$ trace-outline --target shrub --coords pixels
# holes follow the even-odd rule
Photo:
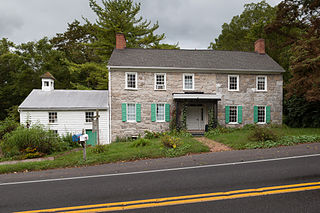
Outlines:
[[[62,151],[67,149],[68,145],[65,143],[55,134],[50,131],[45,130],[40,126],[33,126],[28,129],[21,126],[15,130],[5,135],[3,140],[0,145],[1,148],[5,157],[12,157],[13,155],[17,155],[17,149],[21,154],[28,148],[32,148],[36,149],[36,151],[40,153],[49,154],[56,151]]]
[[[132,142],[133,141],[132,137],[121,137],[117,136],[115,142]]]
[[[107,145],[97,145],[92,148],[92,152],[97,154],[106,152],[107,151],[109,146]]]
[[[275,141],[279,138],[278,137],[272,129],[265,127],[257,127],[253,129],[251,134],[248,137],[249,140],[254,141],[258,141],[262,142],[267,141]]]
[[[193,135],[185,130],[176,131],[178,130],[173,130],[167,133],[167,134],[172,136],[181,137],[193,137],[191,136]]]
[[[135,147],[144,146],[149,145],[151,141],[148,139],[140,138],[132,142],[132,146]]]
[[[80,147],[80,144],[77,142],[73,142],[72,138],[72,134],[71,133],[67,133],[67,134],[62,136],[61,138],[63,142],[67,144],[70,148],[76,148]]]
[[[178,147],[181,143],[181,139],[177,137],[168,135],[165,135],[161,137],[161,141],[164,146],[168,148],[172,148],[174,149]]]
[[[0,141],[6,133],[9,133],[16,129],[19,125],[19,123],[18,123],[12,119],[8,118],[4,119],[6,120],[0,121]]]

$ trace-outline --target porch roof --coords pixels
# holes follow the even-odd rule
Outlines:
[[[173,93],[173,98],[174,100],[179,99],[191,99],[214,100],[221,100],[221,96],[220,94],[210,93],[205,94],[203,93]]]

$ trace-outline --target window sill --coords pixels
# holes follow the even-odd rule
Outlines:
[[[130,123],[137,123],[137,121],[133,120],[128,120],[125,122]]]
[[[48,123],[48,125],[58,125],[58,123]]]
[[[194,91],[196,89],[182,89],[185,91]]]
[[[229,92],[239,92],[239,90],[230,90],[228,89]]]
[[[125,88],[125,90],[138,90],[138,88]]]
[[[267,90],[256,90],[256,92],[267,92]]]
[[[166,91],[166,89],[153,89],[156,91]]]
[[[260,125],[267,124],[266,122],[257,122],[256,124]]]
[[[228,124],[234,125],[239,124],[238,122],[229,122]]]
[[[163,120],[164,121],[160,120],[162,121],[156,120],[157,123],[165,123],[167,121]]]

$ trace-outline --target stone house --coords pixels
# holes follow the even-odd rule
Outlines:
[[[238,127],[248,124],[264,124],[269,123],[282,124],[283,77],[284,69],[265,53],[264,39],[260,39],[255,42],[255,52],[200,50],[175,50],[153,49],[138,49],[126,48],[126,41],[123,34],[116,34],[116,48],[113,52],[108,64],[109,74],[109,86],[110,134],[112,142],[117,137],[126,137],[143,135],[145,130],[152,131],[164,131],[169,129],[170,122],[176,128],[185,128],[190,131],[197,132],[204,132],[209,126],[223,125],[231,127]]]
[[[54,89],[54,78],[50,73],[46,73],[41,76],[42,80],[42,89],[34,89],[21,104],[18,109],[20,113],[20,123],[28,126],[38,124],[40,124],[60,135],[66,135],[67,133],[76,134],[82,133],[82,129],[89,135],[89,139],[86,144],[94,145],[98,143],[98,137],[101,144],[105,144],[110,143],[109,120],[108,91],[106,90],[60,90]],[[97,109],[99,112],[99,138],[97,132],[93,131],[92,117],[96,115]]]

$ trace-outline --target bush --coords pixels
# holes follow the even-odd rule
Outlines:
[[[108,145],[97,145],[92,148],[92,152],[97,154],[106,152],[108,149]]]
[[[155,132],[146,130],[144,133],[145,133],[144,138],[149,139],[159,138],[165,133],[159,132]]]
[[[80,144],[77,142],[73,142],[72,138],[72,134],[71,133],[67,133],[67,134],[62,136],[61,138],[63,142],[67,144],[70,148],[76,148],[80,147]]]
[[[68,145],[61,140],[57,135],[50,131],[44,130],[42,126],[37,126],[35,125],[28,129],[21,126],[12,132],[5,135],[0,145],[1,148],[5,157],[11,157],[18,154],[17,152],[18,150],[21,155],[27,148],[31,148],[36,150],[36,152],[47,154],[51,154],[53,152],[58,151],[62,151],[68,149]]]
[[[165,135],[161,137],[161,141],[164,146],[168,148],[172,148],[174,149],[178,147],[181,143],[181,139],[177,137],[168,135]]]
[[[240,130],[240,128],[231,128],[223,127],[219,127],[214,129],[213,129],[208,132],[205,133],[205,137],[210,137],[223,134],[235,132],[234,131]]]
[[[19,125],[19,123],[18,123],[12,119],[8,118],[4,119],[6,120],[0,121],[0,141],[6,133],[9,133],[16,129]]]
[[[132,137],[121,137],[117,136],[115,142],[132,142],[133,141]]]
[[[167,134],[172,136],[181,137],[192,137],[192,134],[184,130],[176,131],[178,130],[173,130],[167,133]]]
[[[145,146],[150,144],[152,142],[148,139],[140,138],[132,142],[132,146],[134,147]]]
[[[274,132],[272,129],[265,127],[261,127],[257,126],[257,127],[253,129],[251,134],[248,137],[249,140],[254,141],[258,141],[262,142],[267,141],[275,141],[279,138],[278,137]]]

